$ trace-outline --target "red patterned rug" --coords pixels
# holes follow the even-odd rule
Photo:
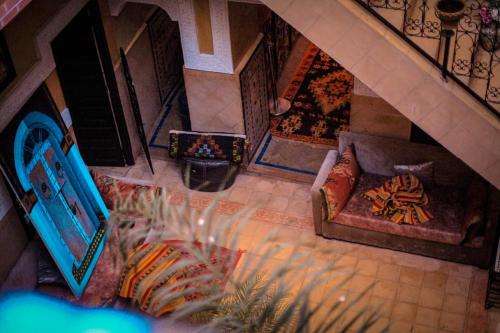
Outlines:
[[[271,131],[272,135],[288,139],[313,143],[333,145],[337,145],[340,131],[349,131],[349,123],[353,82],[353,76],[329,56],[311,43],[286,90],[282,97],[291,101],[291,109],[286,114],[271,118]]]
[[[119,197],[125,200],[130,196],[136,201],[142,193],[148,198],[152,198],[161,193],[161,187],[152,185],[142,185],[127,183],[92,170],[91,173],[93,179],[107,207],[112,210],[116,201]]]

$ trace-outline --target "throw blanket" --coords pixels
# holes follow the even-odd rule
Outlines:
[[[169,291],[179,291],[189,287],[195,287],[199,289],[214,286],[221,288],[225,286],[227,279],[236,266],[241,256],[242,251],[233,252],[226,248],[215,246],[210,247],[210,257],[212,265],[224,274],[225,278],[213,280],[209,282],[189,282],[189,280],[204,274],[211,274],[211,268],[196,258],[184,241],[170,240],[156,243],[145,243],[136,247],[128,254],[127,263],[121,284],[119,295],[125,298],[132,299],[142,311],[157,317],[174,310],[186,301],[191,301],[206,297],[202,292],[194,292],[169,301]],[[193,264],[178,270],[174,269],[167,271],[180,260],[193,261]],[[200,249],[202,244],[196,241],[193,246]],[[178,283],[185,279],[187,283]]]
[[[424,223],[432,219],[432,215],[422,207],[428,205],[429,199],[424,190],[422,183],[417,177],[411,174],[406,174],[393,177],[385,182],[382,186],[370,190],[364,193],[362,196],[374,202],[371,211],[374,215],[382,215],[387,217],[393,222],[399,224],[404,223],[409,224]]]

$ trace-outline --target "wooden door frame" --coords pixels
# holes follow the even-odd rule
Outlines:
[[[92,43],[87,47],[91,53],[95,52],[97,57],[95,66],[97,71],[96,73],[103,81],[104,87],[99,89],[106,97],[104,102],[109,110],[111,119],[109,125],[114,127],[113,140],[116,140],[116,150],[117,154],[116,159],[116,166],[134,165],[134,161],[131,143],[124,113],[119,93],[114,70],[98,4],[97,0],[90,0],[68,23],[52,41],[52,45],[56,39],[57,40],[63,31],[73,24],[79,16],[86,21],[76,23],[86,30],[89,30],[92,35],[90,43]],[[64,76],[59,76],[61,87],[64,95],[66,85]],[[60,64],[57,60],[56,53],[53,54],[57,71]],[[73,72],[68,74],[74,76]],[[64,97],[69,99],[69,96]]]
[[[84,9],[88,11],[92,24],[92,28],[103,74],[112,110],[120,141],[125,162],[128,165],[134,165],[135,163],[132,150],[131,142],[121,101],[120,96],[118,91],[118,87],[107,41],[102,21],[101,14],[97,0],[91,0]]]

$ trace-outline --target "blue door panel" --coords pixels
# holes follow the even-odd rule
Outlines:
[[[87,184],[83,188],[86,197],[94,199],[92,201],[95,211],[100,211],[103,215],[106,220],[111,216],[97,188],[86,166],[76,145],[74,145],[69,151],[67,155],[67,160],[73,167],[73,171],[76,177],[81,180],[82,183]]]
[[[48,149],[45,153],[45,159],[48,163],[49,171],[54,177],[59,188],[60,195],[65,203],[67,208],[69,208],[73,219],[77,219],[85,232],[86,239],[92,238],[98,226],[99,226],[99,221],[91,206],[84,203],[87,201],[82,191],[76,191],[76,186],[77,182],[71,180],[76,178],[69,177],[69,165],[66,163],[62,163],[62,159],[58,159],[53,149]]]
[[[83,293],[103,248],[106,235],[106,223],[109,213],[74,143],[65,153],[61,147],[64,137],[61,128],[47,115],[37,112],[31,112],[20,122],[16,133],[14,147],[15,168],[21,185],[26,192],[32,191],[37,199],[29,214],[32,222],[74,294],[78,297]]]
[[[41,162],[38,162],[30,173],[30,179],[33,184],[35,193],[46,213],[45,222],[53,226],[53,232],[58,233],[69,250],[67,255],[74,258],[79,262],[83,259],[89,242],[84,238],[72,218],[68,213],[57,190],[50,185],[50,181]]]

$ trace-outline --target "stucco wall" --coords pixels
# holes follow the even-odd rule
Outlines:
[[[193,131],[221,132],[245,134],[241,96],[239,73],[231,74],[227,74],[189,69],[184,68],[184,77],[190,113],[191,126]]]
[[[233,63],[236,68],[249,48],[253,45],[259,33],[263,32],[265,23],[271,13],[271,11],[267,7],[262,5],[236,2],[229,1],[228,3],[231,43],[231,47]]]
[[[381,136],[398,138],[408,140],[411,132],[411,121],[375,93],[368,87],[362,83],[359,79],[355,78],[353,93],[351,104],[350,127],[351,131]]]
[[[2,30],[12,58],[16,72],[16,78],[9,86],[9,88],[3,91],[1,97],[12,87],[23,78],[26,73],[31,70],[38,60],[39,56],[35,47],[33,38],[36,34],[50,19],[69,0],[38,0],[32,2]]]
[[[126,55],[137,96],[144,127],[146,134],[153,130],[154,123],[161,113],[161,105],[159,92],[150,40],[146,23],[149,18],[158,7],[152,5],[133,3],[127,3],[118,16],[111,16],[107,1],[100,0],[100,8],[109,49],[113,64],[122,106],[132,147],[134,158],[142,153],[142,149],[130,103],[129,95],[118,50],[123,47]]]
[[[145,23],[157,7],[152,5],[129,2],[125,6],[118,16],[111,16],[110,9],[107,0],[99,0],[100,9],[109,49],[113,64],[116,65],[120,62],[119,50],[120,46],[126,50],[133,46],[137,38],[143,31]]]

